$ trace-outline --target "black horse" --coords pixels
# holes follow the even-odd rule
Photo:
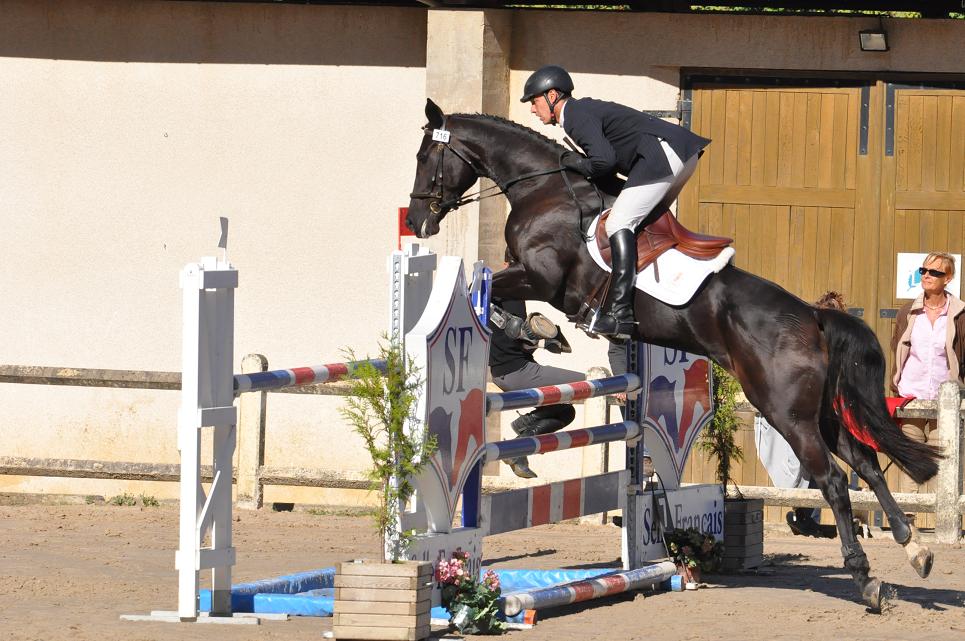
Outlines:
[[[937,474],[940,450],[906,438],[890,417],[883,394],[884,358],[875,336],[863,322],[840,311],[814,308],[777,285],[729,265],[708,280],[687,306],[671,306],[637,290],[634,308],[639,325],[635,339],[708,356],[738,378],[749,401],[783,435],[820,488],[836,519],[844,560],[866,602],[873,610],[881,610],[882,581],[870,576],[870,564],[855,535],[846,477],[831,455],[836,453],[868,483],[888,516],[895,540],[905,547],[911,564],[923,579],[930,571],[934,555],[918,542],[918,531],[910,524],[889,491],[871,442],[920,484]],[[445,215],[464,201],[462,195],[481,176],[495,181],[512,205],[504,233],[512,263],[493,277],[493,298],[546,301],[568,315],[574,315],[603,276],[584,246],[578,201],[594,201],[595,191],[586,180],[558,169],[563,146],[527,128],[495,116],[458,114],[446,116],[431,100],[427,101],[425,135],[417,155],[417,171],[406,223],[421,239],[436,234]]]

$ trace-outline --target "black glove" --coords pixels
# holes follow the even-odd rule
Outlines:
[[[560,162],[562,167],[573,170],[584,176],[588,176],[590,172],[590,162],[586,157],[574,151],[569,150],[563,153]]]

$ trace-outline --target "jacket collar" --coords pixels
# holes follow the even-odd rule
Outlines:
[[[965,310],[965,303],[963,301],[947,290],[945,290],[949,302],[948,305],[948,317],[953,318],[961,313]],[[916,312],[924,309],[923,301],[924,297],[924,293],[920,293],[916,298],[911,305],[910,312]]]

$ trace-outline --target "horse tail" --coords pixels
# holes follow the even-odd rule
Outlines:
[[[824,405],[848,431],[852,438],[887,455],[917,483],[922,484],[937,474],[939,461],[943,458],[939,447],[917,442],[907,437],[893,419],[888,409],[881,385],[885,375],[885,359],[876,337],[866,324],[844,312],[830,309],[817,309],[816,313],[826,339],[828,351],[828,370]]]

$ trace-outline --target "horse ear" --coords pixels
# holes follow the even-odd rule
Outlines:
[[[436,129],[441,128],[444,123],[444,115],[440,107],[430,99],[427,99],[425,111],[429,128]]]

